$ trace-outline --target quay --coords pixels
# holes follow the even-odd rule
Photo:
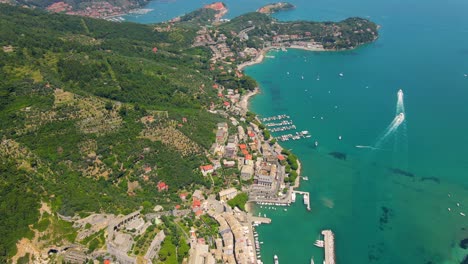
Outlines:
[[[304,203],[306,206],[308,211],[312,210],[311,209],[310,204],[310,196],[308,192],[298,191],[293,191],[293,193],[297,194],[301,194],[303,195],[303,199]]]
[[[250,219],[250,221],[254,223],[269,224],[271,223],[271,219],[269,218],[263,217],[251,216]]]
[[[334,239],[334,235],[332,231],[330,230],[324,230],[321,232],[324,237],[324,243],[325,257],[324,264],[335,264],[335,256]]]

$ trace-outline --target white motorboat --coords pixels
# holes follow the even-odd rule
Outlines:
[[[279,260],[277,255],[274,255],[274,264],[279,264]]]

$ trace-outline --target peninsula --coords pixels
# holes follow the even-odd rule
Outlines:
[[[266,5],[257,10],[257,12],[265,14],[272,14],[277,12],[282,11],[290,10],[295,8],[295,6],[290,3],[284,2],[278,2],[280,3],[275,3]]]
[[[278,144],[281,140],[306,140],[310,135],[294,125],[294,117],[283,114],[260,118],[247,109],[248,99],[258,91],[257,83],[238,68],[259,59],[266,50],[273,48],[318,47],[322,50],[351,49],[374,40],[378,37],[377,27],[373,22],[360,18],[352,18],[337,22],[281,22],[259,12],[249,13],[228,21],[220,18],[227,8],[219,2],[170,21],[153,25],[142,25],[131,23],[117,23],[91,18],[49,13],[0,3],[0,51],[0,159],[2,206],[0,210],[0,262],[80,263],[96,261],[110,263],[216,263],[262,263],[255,225],[271,222],[266,216],[254,216],[248,212],[248,204],[253,202],[271,206],[286,206],[295,201],[295,195],[303,195],[304,204],[310,209],[309,194],[295,191],[300,175],[300,162],[295,155]],[[275,131],[289,131],[286,137],[273,137]]]

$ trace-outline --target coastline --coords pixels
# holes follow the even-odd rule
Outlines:
[[[334,50],[328,50],[318,46],[308,47],[303,46],[299,45],[291,45],[287,47],[272,47],[272,46],[261,49],[258,56],[253,59],[249,61],[242,63],[237,66],[238,71],[243,71],[245,67],[251,66],[254,65],[261,63],[264,59],[266,55],[270,50],[279,49],[285,49],[286,51],[289,49],[297,49],[315,52],[323,52],[336,51]]]
[[[260,93],[260,89],[261,88],[257,87],[252,91],[248,92],[247,94],[243,96],[239,103],[239,105],[241,109],[244,114],[248,112],[249,110],[249,100],[254,96]],[[302,169],[302,165],[299,158],[297,160],[298,163],[298,167],[296,171],[298,175],[296,179],[295,180],[294,185],[289,186],[294,189],[295,188],[299,188],[300,186],[301,173]],[[248,202],[246,205],[246,211],[249,212],[252,210],[251,206]],[[281,152],[285,148],[281,146],[277,141],[276,144],[279,148]],[[261,62],[256,62],[252,64],[250,65],[253,65],[262,62],[260,61]],[[263,55],[262,58],[263,60]]]

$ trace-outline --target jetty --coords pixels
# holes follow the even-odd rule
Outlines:
[[[335,264],[335,252],[334,239],[334,235],[332,231],[330,230],[324,230],[320,233],[324,236],[324,243],[325,257],[324,264]]]
[[[271,223],[271,219],[269,218],[263,217],[251,216],[250,221],[251,219],[251,222],[258,224],[269,224]]]
[[[295,190],[291,192],[295,194],[299,194],[303,195],[303,201],[306,206],[308,211],[312,210],[311,209],[310,204],[310,197],[309,192],[297,191],[296,192]]]

